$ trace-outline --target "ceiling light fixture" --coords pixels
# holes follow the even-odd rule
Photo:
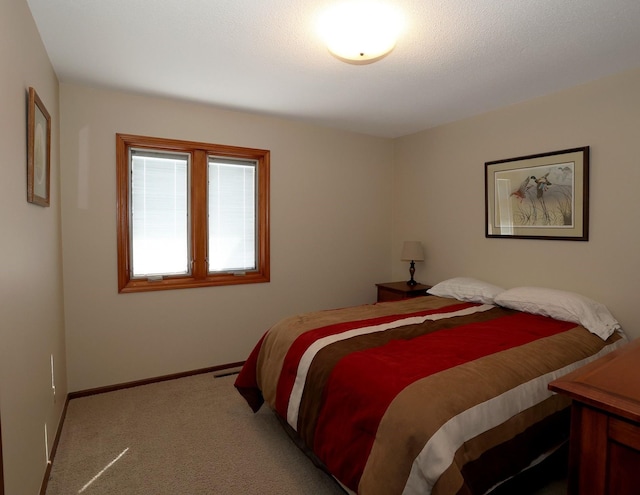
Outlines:
[[[339,59],[348,63],[357,64],[369,64],[381,59],[393,49],[404,26],[404,19],[399,10],[388,4],[377,0],[352,0],[335,4],[322,14],[318,21],[318,31],[331,53]]]

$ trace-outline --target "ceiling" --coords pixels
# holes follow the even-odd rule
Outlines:
[[[291,119],[383,137],[397,137],[536,97],[640,66],[640,0],[389,0],[403,10],[408,24],[393,53],[370,65],[350,65],[330,55],[315,33],[314,21],[322,8],[334,2],[326,0],[27,0],[59,80],[162,96]]]

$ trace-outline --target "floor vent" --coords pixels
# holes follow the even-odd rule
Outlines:
[[[242,368],[243,367],[237,367],[233,368],[228,368],[215,371],[212,373],[215,379],[216,378],[220,378],[233,375],[239,374],[239,373]]]

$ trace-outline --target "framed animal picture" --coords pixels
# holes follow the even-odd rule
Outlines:
[[[577,148],[494,161],[485,162],[485,187],[486,237],[498,238],[550,239],[588,241],[589,183],[589,146]]]

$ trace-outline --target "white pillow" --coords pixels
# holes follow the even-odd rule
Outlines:
[[[428,293],[436,296],[452,298],[464,301],[481,303],[486,304],[494,304],[494,297],[505,289],[473,278],[463,277],[455,277],[439,283],[427,290]]]
[[[565,291],[536,287],[518,287],[501,292],[495,299],[495,303],[501,306],[522,311],[551,317],[560,320],[572,322],[582,325],[591,332],[605,340],[616,330],[621,327],[604,305],[579,294]]]

